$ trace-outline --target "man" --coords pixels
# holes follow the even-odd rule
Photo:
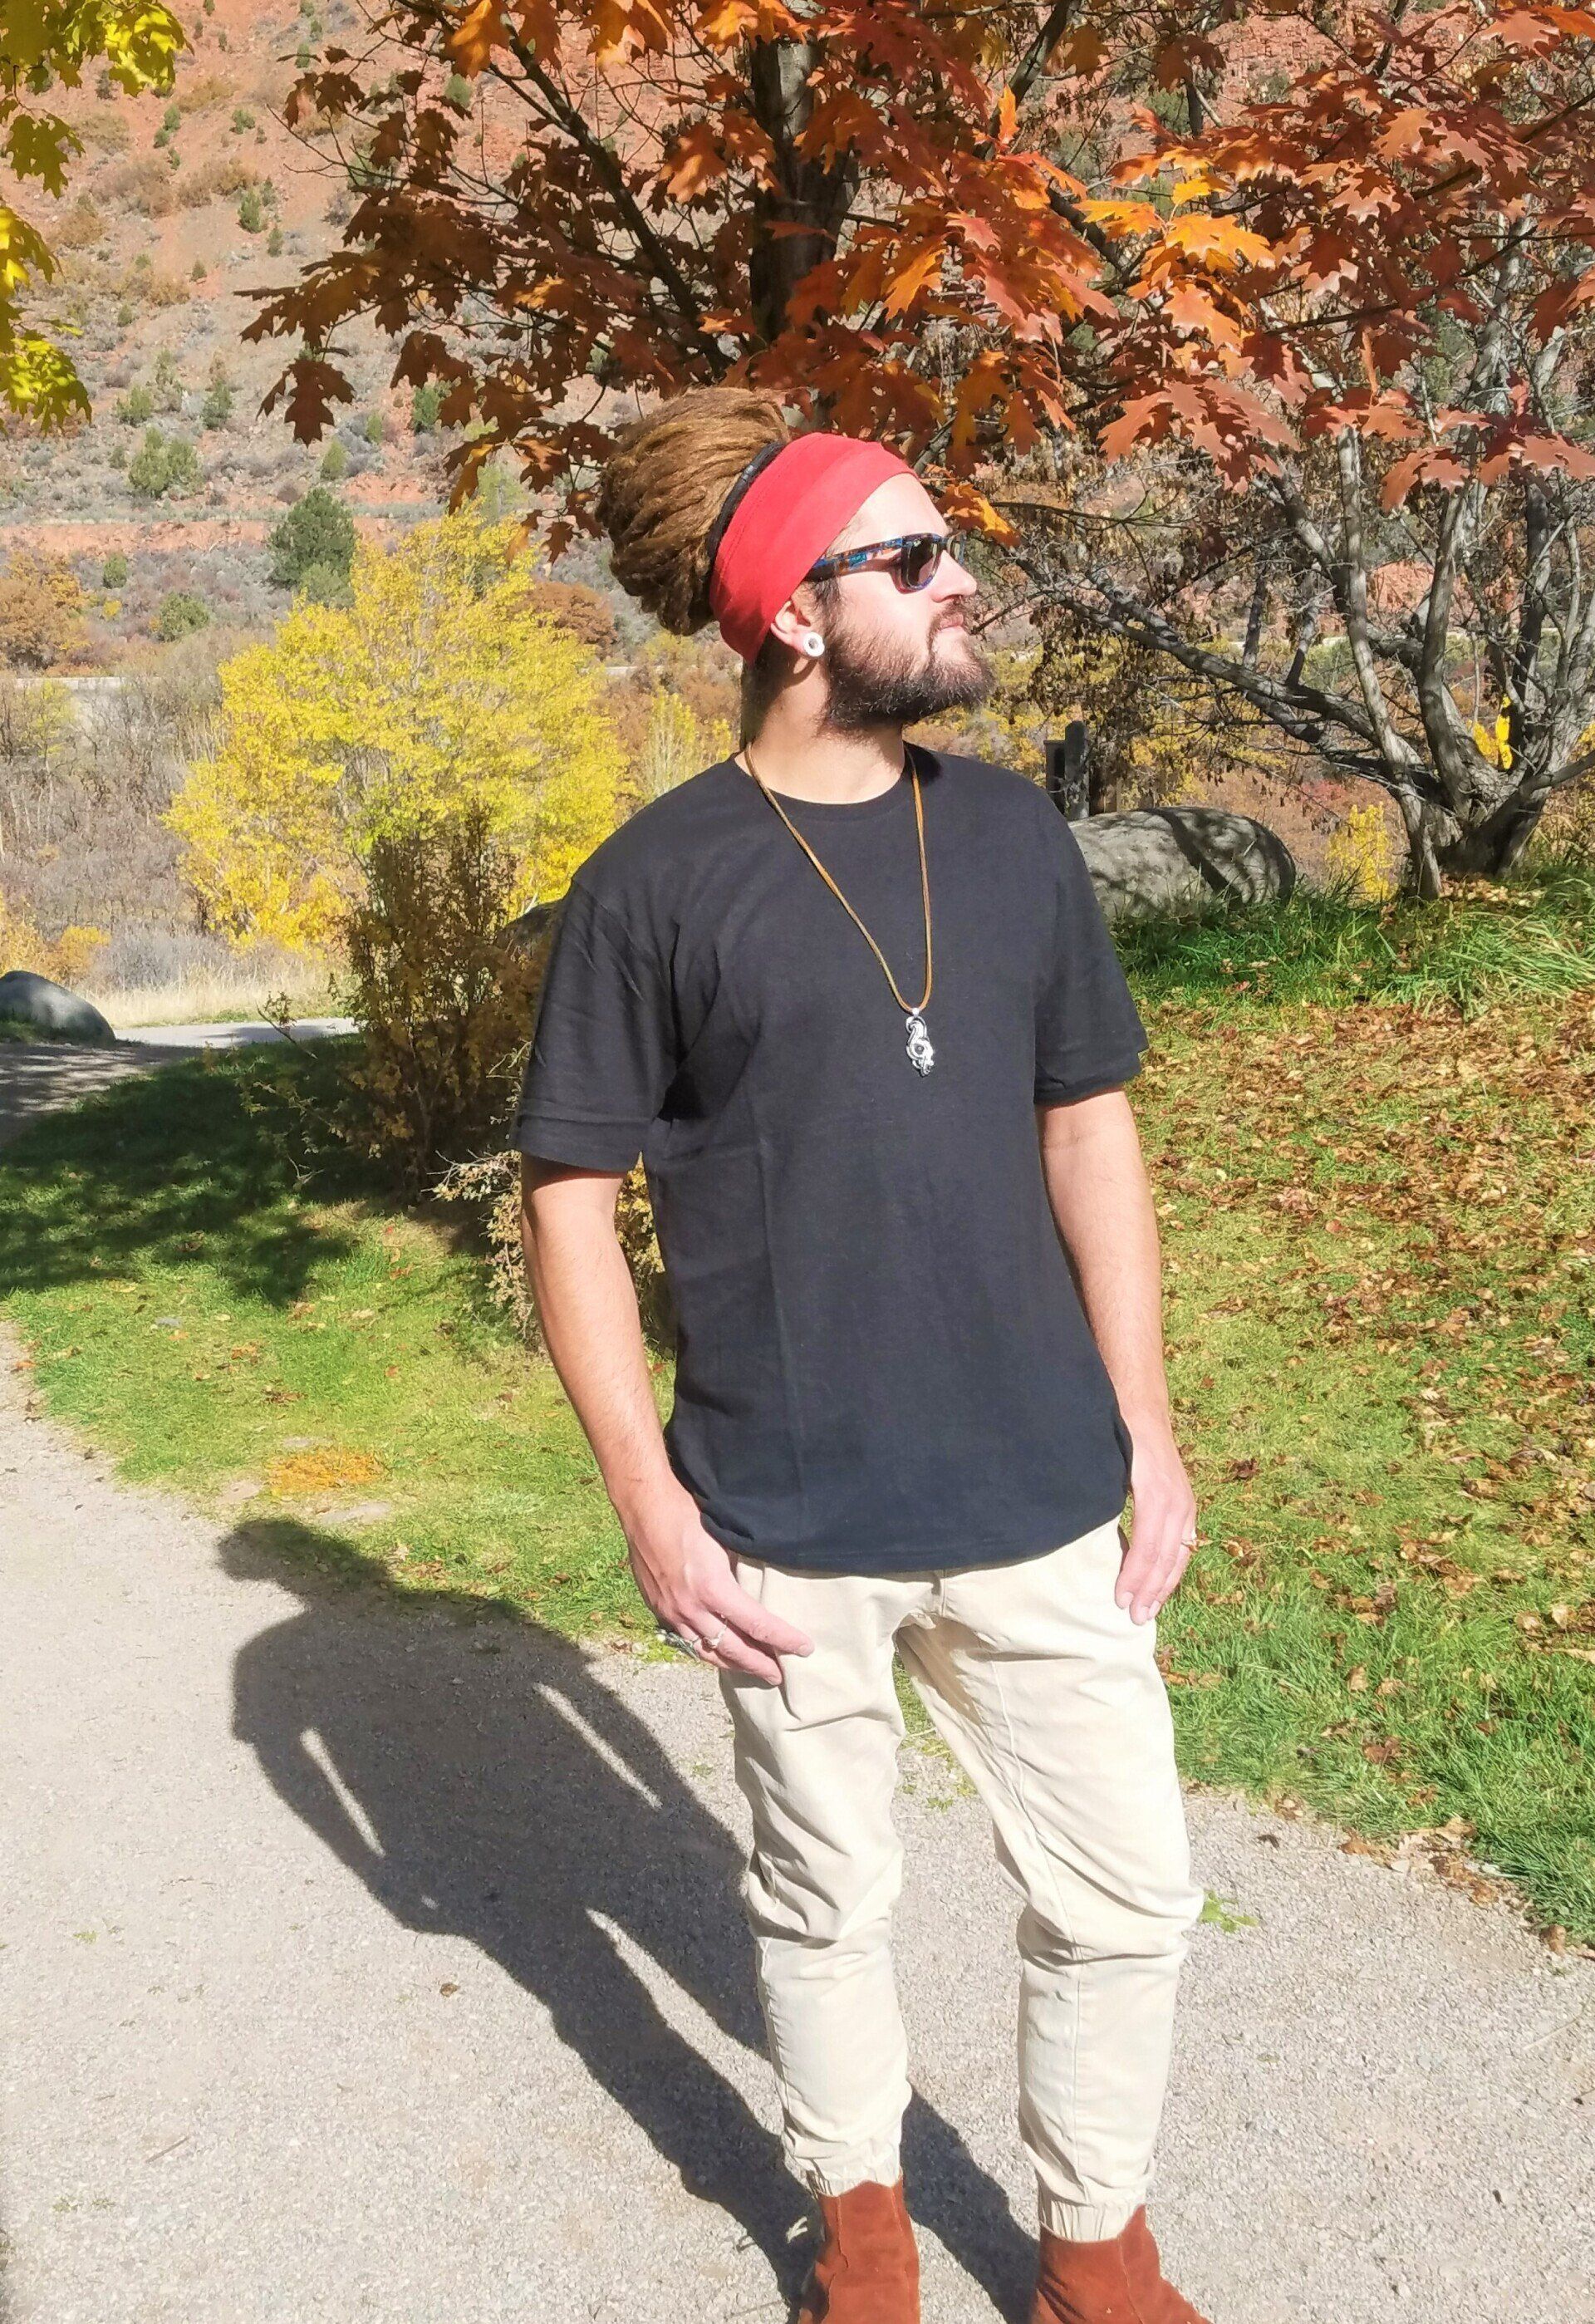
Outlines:
[[[1203,1896],[1193,1882],[1154,1618],[1185,1570],[1195,1505],[1172,1433],[1161,1353],[1156,1219],[1124,1088],[1147,1043],[1074,835],[1040,787],[1013,770],[904,743],[903,727],[987,695],[992,678],[965,625],[976,586],[913,469],[878,443],[789,429],[771,398],[715,388],[688,392],[622,436],[599,500],[619,582],[678,632],[714,619],[745,666],[742,747],[635,813],[583,862],[560,908],[518,1115],[526,1259],[550,1353],[596,1454],[641,1593],[667,1629],[719,1672],[755,1837],[743,1886],[790,2164],[814,2199],[820,2238],[798,2324],[914,2324],[919,2271],[899,2163],[908,2067],[888,1941],[901,1854],[890,1811],[902,1725],[892,1680],[895,1650],[992,1815],[1000,1866],[1020,1900],[1019,2130],[1038,2180],[1041,2240],[1031,2324],[1203,2324],[1163,2275],[1144,2209],[1168,2064],[1176,1977]],[[629,1271],[613,1225],[618,1183],[641,1153],[678,1325],[675,1407],[659,1429]],[[1133,1481],[1134,1535],[1119,1523]]]

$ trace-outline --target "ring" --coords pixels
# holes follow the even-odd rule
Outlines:
[[[694,1634],[678,1632],[661,1625],[659,1634],[662,1638],[696,1657],[702,1641]]]
[[[708,1651],[712,1651],[717,1647],[726,1630],[729,1622],[724,1618],[714,1637],[701,1642]]]

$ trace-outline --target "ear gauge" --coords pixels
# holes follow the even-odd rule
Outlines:
[[[804,650],[810,657],[816,657],[823,653],[825,645],[824,639],[817,631],[812,629],[807,632],[803,641]]]

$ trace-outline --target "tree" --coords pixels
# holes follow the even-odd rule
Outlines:
[[[1137,462],[1138,492],[1066,456],[1049,476],[995,496],[1027,535],[1016,559],[1030,609],[1051,605],[1198,681],[1231,732],[1246,721],[1389,793],[1406,826],[1413,887],[1433,898],[1447,872],[1498,874],[1520,855],[1552,795],[1595,766],[1586,738],[1595,712],[1595,438],[1585,416],[1591,377],[1595,156],[1589,124],[1595,13],[1470,6],[1381,19],[1353,8],[1314,11],[1320,38],[1284,91],[1249,97],[1231,80],[1208,93],[1195,134],[1142,117],[1143,151],[1120,160],[1124,224],[1138,235],[1139,281],[1159,286],[1114,351],[1121,392],[1102,450]]]
[[[394,382],[443,389],[455,498],[496,453],[512,448],[555,550],[593,523],[592,490],[610,433],[573,383],[647,392],[719,378],[764,384],[825,425],[889,438],[914,458],[952,518],[1026,550],[1025,583],[1198,674],[1331,760],[1392,790],[1427,892],[1446,867],[1510,862],[1550,792],[1582,770],[1575,737],[1591,710],[1579,395],[1595,297],[1595,143],[1588,130],[1595,10],[1465,0],[1382,12],[1361,0],[1205,0],[1181,7],[1086,0],[941,12],[770,0],[398,1],[389,22],[410,55],[400,71],[329,50],[288,100],[290,119],[341,124],[340,167],[360,166],[343,247],[270,295],[246,334],[302,342],[270,395],[309,441],[352,392],[329,351],[340,326],[370,316],[397,341]],[[1256,529],[1266,581],[1236,652],[1212,660],[1223,548]],[[1516,736],[1493,758],[1457,695],[1454,642],[1472,624]],[[1403,560],[1415,527],[1436,551],[1414,620],[1363,622],[1373,571]],[[1277,683],[1315,643],[1345,652],[1354,679],[1327,705]],[[1081,450],[1154,474],[1142,533],[1123,522],[1128,469],[1103,485]],[[1157,566],[1149,585],[1093,544],[1117,540]],[[477,86],[469,122],[442,95],[452,72]],[[1167,566],[1189,576],[1187,602],[1162,601]],[[1280,623],[1297,640],[1269,667]]]
[[[193,769],[171,813],[186,849],[186,872],[209,921],[241,943],[266,937],[292,946],[326,941],[364,888],[364,866],[378,835],[402,835],[417,818],[483,806],[494,837],[514,851],[530,894],[556,894],[616,819],[617,750],[603,707],[604,675],[596,656],[535,607],[536,557],[522,550],[514,521],[487,527],[468,512],[419,525],[392,549],[361,544],[355,552],[347,608],[318,606],[300,597],[271,642],[249,648],[224,666],[215,752]]]
[[[323,486],[317,484],[290,509],[268,538],[270,579],[278,586],[292,589],[300,586],[312,568],[347,581],[355,548],[354,519],[341,502]]]
[[[58,88],[78,88],[88,68],[103,60],[108,82],[127,95],[171,90],[176,53],[187,44],[180,25],[159,0],[30,0],[30,5],[7,8],[0,52],[0,161],[18,184],[37,183],[54,199],[64,192],[70,161],[83,151],[81,139],[62,117],[35,102]],[[58,263],[41,231],[5,200],[0,200],[0,405],[49,430],[89,415],[88,395],[69,355],[54,339],[23,321],[23,304],[32,290],[56,279]]]
[[[244,334],[306,341],[272,390],[302,440],[316,441],[351,386],[327,350],[341,325],[370,315],[399,341],[394,383],[442,391],[441,424],[485,423],[448,455],[456,498],[495,452],[512,450],[528,487],[558,486],[564,504],[548,531],[555,553],[590,519],[594,463],[608,438],[586,414],[562,415],[572,382],[661,389],[680,381],[752,376],[844,427],[910,444],[961,521],[997,521],[968,478],[988,445],[1068,415],[1067,334],[1088,317],[1111,324],[1114,308],[1094,283],[1108,233],[1077,215],[1085,189],[1047,154],[1017,139],[1018,110],[1044,69],[1070,69],[1082,55],[1071,3],[963,13],[728,0],[704,10],[670,0],[537,0],[512,12],[490,0],[456,9],[401,0],[386,20],[411,56],[395,73],[390,48],[364,67],[335,48],[301,77],[285,105],[290,122],[338,124],[334,152],[358,195],[338,250],[271,298]],[[484,173],[475,155],[482,121],[445,98],[450,73],[466,78],[490,104],[509,166]]]

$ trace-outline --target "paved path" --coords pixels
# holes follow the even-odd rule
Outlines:
[[[264,1536],[118,1484],[93,1449],[30,1410],[14,1345],[0,1341],[0,1682],[9,1754],[0,1807],[0,1981],[5,1992],[0,2311],[11,2324],[717,2324],[784,2318],[803,2264],[801,2196],[779,2164],[772,2091],[735,1887],[748,1832],[714,1676],[435,1605],[408,1611],[378,1589],[346,1594],[296,1578]],[[1390,1868],[1338,1852],[1336,1834],[1195,1793],[1189,1808],[1201,1878],[1250,1925],[1198,1929],[1186,1973],[1153,2218],[1173,2272],[1218,2324],[1595,2324],[1595,1963],[1553,1958],[1505,1908],[1478,1909],[1413,1864]],[[908,1751],[899,1813],[909,1856],[897,1941],[917,2085],[906,2154],[926,2265],[925,2324],[1022,2319],[1034,2209],[1012,2119],[1015,1903],[994,1868],[983,1812],[936,1759]],[[155,1058],[70,1051],[47,1103]]]

